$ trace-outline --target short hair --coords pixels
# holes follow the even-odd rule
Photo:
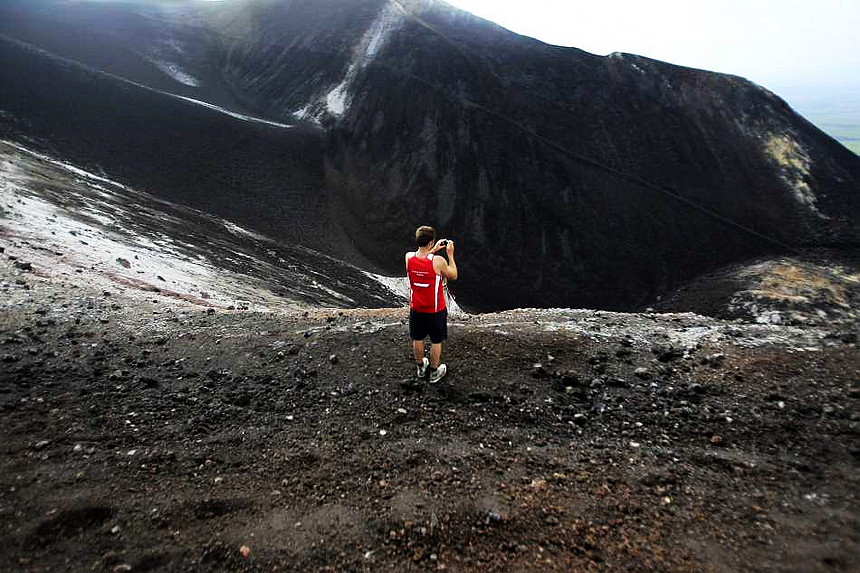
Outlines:
[[[416,231],[415,236],[417,244],[420,247],[425,246],[431,243],[435,240],[435,228],[428,226],[420,226]]]

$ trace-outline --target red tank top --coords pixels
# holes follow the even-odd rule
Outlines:
[[[416,253],[407,260],[407,271],[410,287],[410,308],[418,312],[433,313],[446,309],[443,289],[442,278],[433,268],[433,253],[423,257]]]

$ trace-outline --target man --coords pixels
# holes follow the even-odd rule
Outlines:
[[[405,260],[410,289],[410,312],[409,327],[419,378],[425,378],[429,365],[430,375],[430,383],[436,383],[444,377],[447,371],[446,364],[441,364],[442,344],[447,339],[447,312],[443,288],[445,280],[456,280],[459,275],[454,257],[454,242],[442,239],[435,243],[435,231],[433,227],[420,226],[415,233],[418,251],[406,253]],[[430,361],[424,355],[424,339],[429,336],[431,341]],[[443,248],[446,249],[448,260],[434,254]]]

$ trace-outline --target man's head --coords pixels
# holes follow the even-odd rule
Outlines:
[[[417,229],[415,234],[417,245],[420,247],[430,246],[435,240],[435,228],[428,226],[422,226]]]

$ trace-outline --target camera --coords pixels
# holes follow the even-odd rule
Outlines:
[[[444,247],[447,246],[448,242],[448,240],[441,240],[439,244],[440,247]]]

